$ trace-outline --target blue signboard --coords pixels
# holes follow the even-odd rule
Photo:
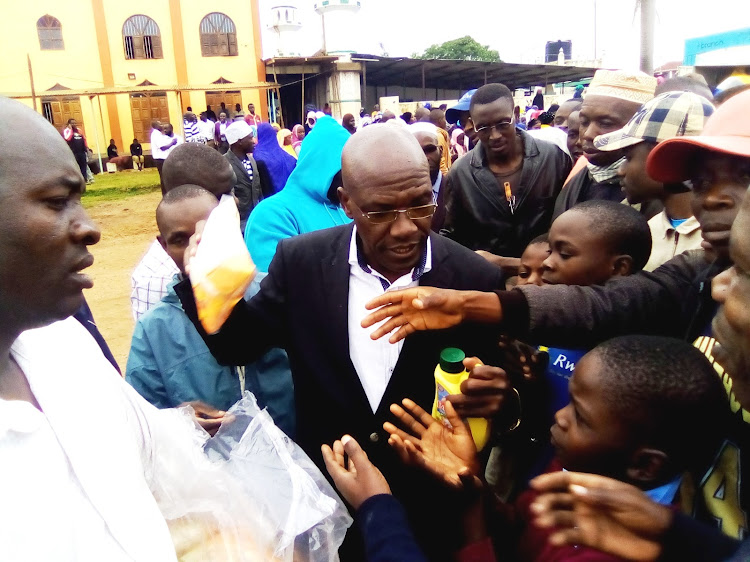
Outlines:
[[[749,28],[686,40],[683,66],[695,66],[696,55],[712,51],[738,46],[750,45],[750,28]]]

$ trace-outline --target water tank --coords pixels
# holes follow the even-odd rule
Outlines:
[[[568,40],[559,40],[555,41],[546,41],[545,56],[544,63],[558,63],[558,55],[561,48],[564,54],[565,60],[568,61],[572,59],[572,41]]]

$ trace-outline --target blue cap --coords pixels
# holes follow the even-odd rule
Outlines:
[[[472,97],[477,90],[478,89],[473,89],[466,92],[459,100],[457,104],[447,109],[445,114],[447,122],[452,123],[457,123],[459,116],[459,112],[469,110]]]

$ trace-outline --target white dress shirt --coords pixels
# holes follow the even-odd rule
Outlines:
[[[25,402],[0,400],[0,465],[3,469],[0,487],[3,508],[0,512],[0,559],[15,561],[50,561],[90,562],[131,560],[161,562],[176,560],[175,550],[164,518],[151,491],[156,459],[154,452],[158,432],[151,422],[159,412],[140,397],[118,374],[104,357],[95,341],[80,323],[71,317],[46,327],[23,332],[11,347],[11,355],[25,375],[42,411]]]
[[[150,143],[152,155],[152,159],[164,159],[165,157],[161,148],[164,136],[160,131],[156,129],[152,129],[150,136]]]
[[[174,138],[177,142],[173,145],[161,150],[162,156],[165,160],[173,150],[178,146],[184,142],[181,136],[177,135],[170,137],[167,135],[163,135],[161,141],[163,145],[169,142]]]
[[[0,543],[4,559],[16,561],[27,560],[94,560],[123,561],[131,559],[110,533],[105,522],[91,502],[82,487],[46,416],[31,404],[23,401],[8,401],[0,399],[0,461],[3,467],[3,477],[0,481],[0,495],[6,508],[0,512]]]
[[[378,408],[398,360],[403,344],[403,340],[395,344],[390,344],[387,337],[371,340],[370,335],[379,324],[366,329],[361,327],[361,320],[371,312],[364,307],[366,303],[387,291],[394,291],[419,286],[419,276],[431,270],[431,241],[427,238],[424,262],[424,266],[413,269],[407,274],[390,284],[384,276],[369,267],[364,261],[360,262],[356,241],[357,231],[355,226],[351,237],[349,256],[350,272],[348,302],[348,327],[350,358],[374,413]],[[362,264],[370,271],[363,269]]]
[[[438,175],[435,181],[432,186],[432,190],[434,199],[437,202],[440,189],[442,184],[443,176],[442,172],[438,169]]]

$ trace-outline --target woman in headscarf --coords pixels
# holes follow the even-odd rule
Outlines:
[[[292,134],[292,146],[296,154],[299,155],[300,150],[302,141],[305,137],[306,134],[304,126],[300,124],[298,124],[293,127]]]
[[[283,189],[289,176],[295,168],[296,162],[295,158],[283,150],[279,145],[276,132],[272,125],[268,123],[261,123],[258,127],[258,142],[253,153],[253,157],[258,161],[263,162],[267,168],[270,175],[274,193],[277,193]]]
[[[277,134],[277,138],[278,142],[282,149],[288,153],[296,159],[297,159],[297,154],[292,146],[292,132],[288,129],[281,129]]]
[[[451,153],[454,155],[456,160],[468,152],[468,139],[463,130],[457,127],[456,126],[451,134]]]

